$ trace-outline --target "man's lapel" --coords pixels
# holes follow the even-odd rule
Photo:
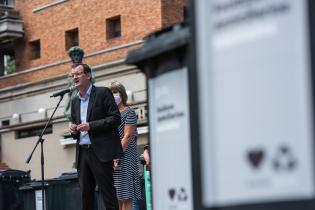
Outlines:
[[[79,110],[74,113],[76,113],[75,115],[75,119],[74,119],[77,124],[81,123],[80,116],[80,100],[77,96],[73,99],[75,100],[74,107],[75,110]]]
[[[88,107],[87,112],[87,116],[86,118],[88,123],[90,121],[90,117],[92,108],[94,104],[96,97],[96,95],[95,86],[92,86],[91,94],[90,95]]]

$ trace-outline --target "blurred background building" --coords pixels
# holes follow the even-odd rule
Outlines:
[[[40,148],[38,147],[30,163],[25,163],[37,140],[39,135],[57,103],[59,98],[49,98],[52,93],[67,88],[68,75],[72,63],[67,53],[68,49],[77,44],[86,51],[83,62],[93,66],[97,86],[108,86],[110,82],[116,80],[123,83],[127,89],[129,97],[129,102],[136,110],[138,116],[139,148],[147,142],[147,106],[145,76],[134,66],[125,65],[124,61],[128,51],[140,47],[143,42],[143,37],[157,30],[183,20],[185,15],[185,0],[128,0],[124,1],[110,0],[14,0],[0,0],[0,163],[0,168],[11,168],[23,170],[31,170],[32,178],[40,179]],[[45,178],[50,178],[58,176],[63,172],[73,170],[75,146],[75,141],[67,135],[68,121],[64,114],[67,98],[65,97],[55,115],[52,122],[44,136],[45,172]]]

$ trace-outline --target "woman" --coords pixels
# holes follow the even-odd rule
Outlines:
[[[111,82],[110,88],[114,96],[117,105],[121,114],[121,118],[122,122],[119,128],[119,132],[121,140],[122,147],[124,152],[123,158],[119,160],[114,160],[114,179],[119,205],[119,210],[132,210],[132,200],[141,200],[141,193],[139,171],[139,158],[137,150],[137,127],[136,129],[137,117],[135,111],[127,105],[127,96],[125,88],[121,83],[117,82]]]

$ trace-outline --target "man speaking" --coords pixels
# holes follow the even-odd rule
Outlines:
[[[102,87],[95,87],[91,82],[92,75],[90,67],[86,64],[78,64],[72,68],[71,73],[73,85],[78,91],[78,93],[71,103],[71,115],[72,121],[69,126],[69,131],[77,141],[76,148],[76,167],[78,171],[78,175],[81,193],[82,203],[83,210],[94,210],[94,206],[95,186],[98,185],[100,191],[103,196],[104,203],[107,210],[118,210],[118,204],[112,175],[113,171],[113,159],[119,159],[123,154],[117,127],[121,121],[120,114],[111,92],[108,88]]]

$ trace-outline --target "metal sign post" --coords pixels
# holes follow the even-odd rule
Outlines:
[[[314,10],[314,2],[305,0],[262,0],[258,1],[252,0],[190,0],[193,9],[192,16],[196,58],[195,65],[197,74],[199,114],[199,148],[193,148],[194,159],[193,164],[199,164],[198,171],[194,172],[194,193],[202,196],[195,198],[195,209],[211,209],[256,210],[261,209],[276,210],[308,210],[315,209],[314,142],[314,101],[313,80],[314,76],[313,44],[311,33],[314,27],[313,16],[309,11]]]

